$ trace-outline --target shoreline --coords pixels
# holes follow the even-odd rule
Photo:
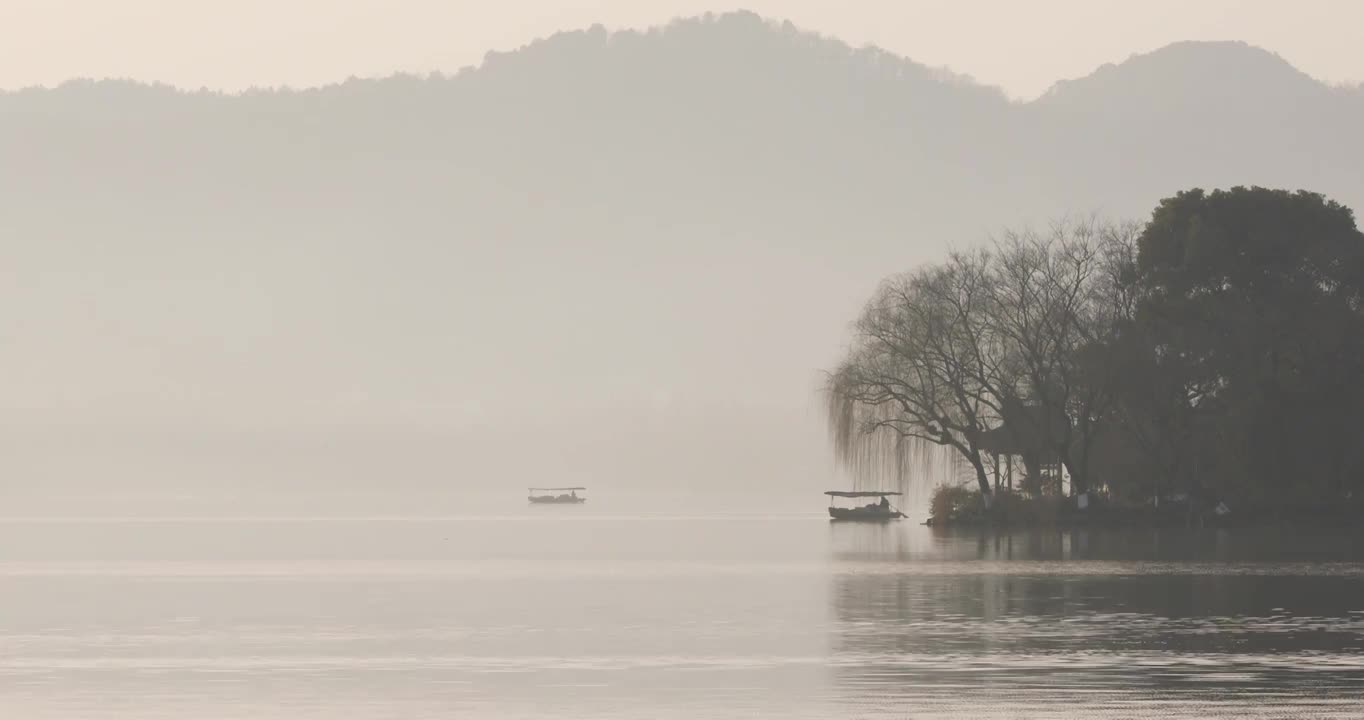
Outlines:
[[[921,525],[938,528],[1082,529],[1266,529],[1270,528],[1351,529],[1364,529],[1364,504],[1350,503],[1329,507],[1270,507],[1238,509],[1222,515],[1209,511],[1191,511],[1187,508],[1153,509],[1125,509],[1094,507],[1086,510],[1078,510],[1071,507],[1057,511],[1046,511],[1040,508],[1015,509],[945,518],[928,517]]]

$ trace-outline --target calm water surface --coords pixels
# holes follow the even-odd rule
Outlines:
[[[1322,533],[943,534],[908,522],[885,526],[831,525],[818,507],[716,512],[717,499],[621,497],[576,507],[526,507],[517,499],[372,496],[322,509],[303,499],[71,498],[13,502],[0,516],[0,708],[6,718],[252,718],[724,718],[1361,717],[1364,708],[1364,538]]]

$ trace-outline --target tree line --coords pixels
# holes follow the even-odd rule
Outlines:
[[[885,279],[857,320],[847,356],[828,377],[827,392],[833,441],[841,458],[861,469],[900,467],[909,449],[944,448],[968,469],[987,507],[1002,488],[1033,496],[1062,493],[1062,474],[1072,495],[1095,493],[1111,502],[1137,505],[1174,497],[1260,504],[1283,502],[1320,503],[1352,498],[1364,479],[1364,239],[1349,208],[1311,192],[1239,187],[1217,191],[1189,190],[1162,201],[1145,224],[1086,220],[1056,222],[1047,229],[1007,232],[984,248],[950,253],[944,261]],[[1000,485],[1000,466],[1017,458],[1021,480]]]

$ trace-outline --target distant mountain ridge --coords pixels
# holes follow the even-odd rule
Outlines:
[[[802,30],[790,22],[771,20],[743,10],[674,20],[670,24],[643,29],[608,30],[603,26],[563,31],[530,42],[510,51],[489,50],[480,64],[464,67],[453,73],[434,72],[426,76],[399,73],[385,78],[364,79],[352,78],[315,87],[262,87],[236,93],[184,88],[132,80],[104,80],[72,79],[55,88],[33,87],[0,91],[0,96],[37,93],[96,85],[136,87],[156,92],[231,97],[242,95],[328,92],[344,86],[429,79],[452,79],[510,65],[531,66],[553,56],[560,50],[586,41],[618,47],[664,39],[677,40],[696,33],[714,39],[710,33],[720,26],[793,40],[792,45],[825,54],[850,54],[872,62],[885,62],[916,76],[952,86],[969,87],[1008,102],[1001,90],[945,67],[932,67],[872,45],[855,48],[834,37]],[[1122,61],[1106,63],[1083,77],[1059,79],[1037,99],[1015,102],[1023,105],[1048,102],[1081,86],[1138,80],[1143,73],[1178,71],[1222,82],[1245,73],[1303,83],[1339,93],[1364,94],[1364,83],[1332,87],[1308,75],[1274,52],[1240,41],[1178,41],[1149,52],[1135,53]]]
[[[75,421],[252,424],[266,407],[274,425],[351,423],[505,428],[512,447],[534,427],[555,429],[554,442],[609,448],[622,427],[659,433],[639,463],[660,468],[702,445],[752,476],[828,479],[818,423],[804,412],[854,313],[880,278],[1012,225],[1091,211],[1140,219],[1160,198],[1191,186],[1269,185],[1317,190],[1358,209],[1364,206],[1364,89],[1328,88],[1267,52],[1236,43],[1181,43],[1061,84],[1035,102],[1011,102],[999,91],[876,49],[860,49],[744,12],[679,21],[644,32],[564,32],[453,75],[357,80],[313,90],[196,94],[123,82],[82,82],[0,95],[0,233],[11,281],[0,287],[0,321],[15,331],[0,361],[0,400],[9,417]],[[550,462],[526,453],[500,452],[473,464]],[[691,477],[721,472],[693,458],[670,472]],[[753,418],[745,429],[700,422],[708,414]],[[786,446],[786,456],[750,456],[744,448]]]
[[[1177,74],[1185,81],[1197,85],[1220,85],[1235,86],[1239,80],[1254,79],[1278,88],[1298,84],[1333,92],[1323,83],[1302,72],[1276,53],[1238,41],[1180,41],[1147,53],[1135,54],[1120,63],[1108,63],[1082,78],[1059,81],[1034,102],[1052,102],[1069,93],[1103,87],[1132,89],[1143,84],[1153,76]]]

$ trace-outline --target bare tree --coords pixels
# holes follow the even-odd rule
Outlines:
[[[996,244],[995,262],[991,265],[989,315],[997,332],[1007,340],[1008,351],[1025,381],[1017,393],[1022,405],[1032,406],[1037,412],[1016,413],[1015,422],[1035,423],[1035,433],[1070,474],[1072,492],[1083,493],[1090,487],[1090,452],[1098,430],[1098,423],[1112,402],[1114,382],[1111,339],[1117,317],[1130,312],[1134,302],[1120,276],[1136,230],[1130,226],[1114,226],[1093,220],[1055,222],[1046,233],[1009,231]]]

